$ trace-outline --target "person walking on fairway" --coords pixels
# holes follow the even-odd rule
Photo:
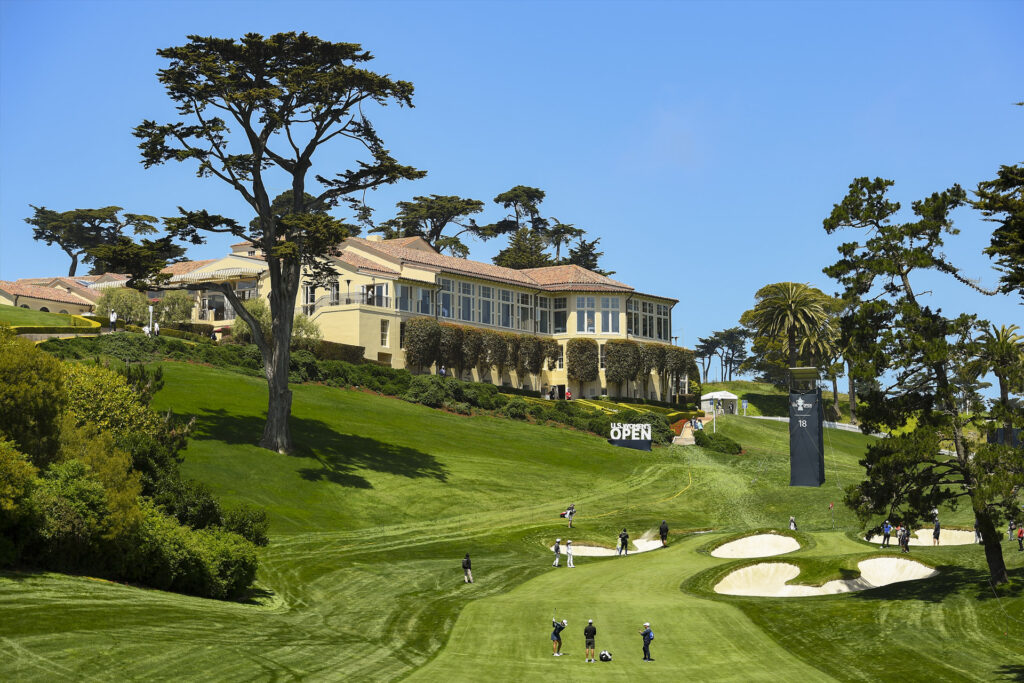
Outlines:
[[[586,662],[589,663],[596,661],[594,653],[595,651],[595,647],[596,627],[593,626],[593,620],[588,618],[588,623],[584,630],[586,657]]]
[[[890,538],[892,530],[892,526],[887,519],[882,526],[883,538],[882,544],[880,547],[884,548],[890,546]]]
[[[566,517],[568,521],[568,527],[572,529],[573,518],[576,512],[574,504],[571,502],[566,511]]]
[[[663,548],[667,546],[667,540],[669,529],[668,525],[666,520],[663,520],[659,528],[659,533]]]
[[[553,651],[553,656],[562,656],[560,651],[562,643],[560,633],[567,627],[567,622],[564,618],[561,622],[553,619],[553,631],[551,636]]]
[[[560,545],[561,541],[558,537],[554,546],[554,561],[552,565],[554,567],[558,567],[560,558],[561,549]]]
[[[471,562],[469,553],[467,552],[462,562],[462,567],[464,571],[464,577],[465,583],[473,583],[473,579],[471,569]]]
[[[654,639],[654,635],[650,628],[650,624],[646,622],[643,625],[643,629],[639,632],[643,639],[643,655],[644,653],[643,661],[654,661],[650,654],[650,642]]]
[[[567,540],[565,550],[567,561],[567,568],[574,568],[573,556],[572,551],[572,540]]]
[[[628,555],[628,542],[629,536],[625,527],[619,535],[619,547],[616,555],[621,555],[623,554]]]
[[[795,531],[797,530],[797,525],[795,520],[795,516],[791,516],[789,519],[789,526],[790,530]]]

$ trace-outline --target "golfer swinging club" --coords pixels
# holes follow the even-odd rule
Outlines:
[[[553,657],[562,656],[560,651],[562,643],[560,633],[567,627],[567,622],[564,618],[561,622],[553,619],[553,631],[551,636],[553,651]]]

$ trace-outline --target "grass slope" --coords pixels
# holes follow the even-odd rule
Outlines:
[[[6,305],[0,305],[0,322],[7,323],[13,326],[70,326],[76,324],[70,315],[44,312]]]
[[[724,382],[712,382],[702,385],[702,393],[706,394],[715,391],[728,391],[736,395],[741,402],[744,398],[748,400],[747,416],[781,416],[785,417],[789,415],[788,394],[786,390],[768,383],[739,380]],[[848,394],[839,392],[839,408],[845,422],[849,420]],[[833,395],[831,391],[823,389],[822,394],[827,415],[833,400]],[[738,405],[738,410],[742,415],[742,402]]]
[[[744,530],[783,526],[791,513],[801,522],[802,559],[822,577],[877,549],[855,539],[855,518],[837,504],[835,532],[827,508],[862,471],[856,462],[868,439],[860,435],[830,431],[826,445],[827,484],[817,489],[788,488],[787,425],[726,416],[717,425],[749,450],[739,458],[676,446],[645,453],[613,448],[594,435],[490,417],[462,417],[383,397],[319,386],[295,386],[293,428],[297,449],[291,456],[256,449],[266,398],[265,382],[233,373],[177,363],[165,365],[166,386],[157,399],[158,407],[197,416],[197,433],[186,453],[185,471],[227,499],[266,505],[272,518],[272,544],[263,551],[259,587],[248,604],[217,602],[50,573],[0,574],[0,673],[4,679],[279,679],[385,680],[411,676],[420,680],[522,680],[544,675],[577,678],[739,679],[990,678],[1024,672],[1021,623],[1001,616],[1024,613],[1022,562],[1016,553],[1006,552],[1016,580],[997,600],[984,598],[983,558],[978,547],[915,549],[914,554],[942,568],[942,578],[863,594],[787,601],[717,596],[710,591],[718,576],[741,563],[711,558],[703,547]],[[575,570],[551,570],[549,546],[555,536],[610,546],[623,525],[636,537],[665,518],[675,531],[714,528],[712,535],[675,535],[671,549],[623,558],[578,558]],[[616,653],[613,664],[584,664],[580,633],[587,617],[599,627],[598,646]],[[571,621],[563,658],[550,656],[550,615],[553,607]],[[655,625],[654,664],[640,665],[637,629],[643,620]],[[577,528],[569,533],[556,514],[571,500],[578,506]],[[473,555],[476,584],[464,585],[458,561],[467,550]],[[885,667],[864,660],[886,646],[901,655]],[[969,519],[962,510],[942,513],[946,526]]]

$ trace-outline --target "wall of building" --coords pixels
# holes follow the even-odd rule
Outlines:
[[[79,315],[90,312],[94,306],[90,304],[78,304],[52,301],[23,295],[10,295],[4,292],[0,292],[0,304],[21,307],[39,311],[46,309],[46,312]]]

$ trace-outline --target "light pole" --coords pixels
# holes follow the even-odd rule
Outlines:
[[[148,307],[149,313],[149,325],[150,335],[152,335],[153,325],[153,313],[154,307],[151,303]]]

